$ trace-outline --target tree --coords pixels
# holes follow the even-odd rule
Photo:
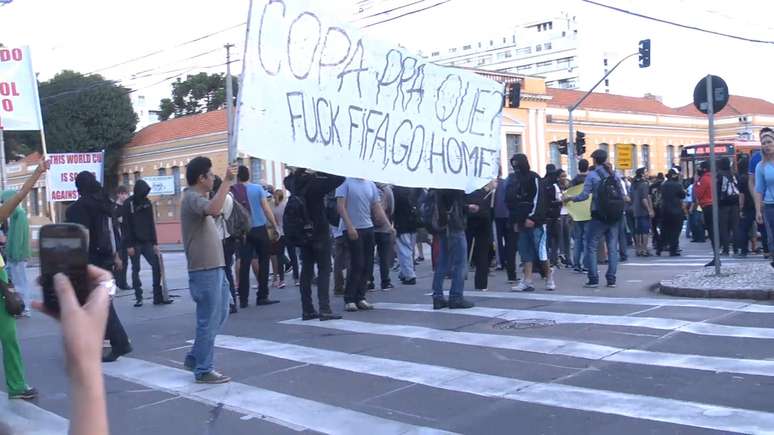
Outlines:
[[[173,116],[177,117],[217,110],[224,108],[226,104],[225,85],[226,79],[224,73],[210,74],[202,72],[194,75],[188,75],[185,80],[178,79],[172,85],[172,98],[165,98],[160,101],[160,120],[166,120]],[[233,94],[236,98],[238,88],[237,80],[233,79]]]
[[[106,154],[105,163],[105,185],[111,187],[117,183],[118,166],[122,158],[124,146],[132,139],[138,121],[129,97],[130,90],[121,86],[98,75],[85,75],[72,71],[66,70],[59,73],[50,80],[39,84],[39,93],[48,151],[53,153],[62,152],[91,152],[104,150]],[[19,132],[15,137],[10,138],[10,142],[24,145],[33,149],[40,149],[39,134],[27,132]]]

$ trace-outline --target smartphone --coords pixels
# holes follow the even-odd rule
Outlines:
[[[72,284],[79,302],[83,305],[88,299],[91,289],[87,282],[88,248],[89,240],[87,228],[79,224],[65,223],[44,225],[39,231],[39,252],[44,305],[51,311],[55,313],[59,313],[59,305],[54,288],[53,281],[54,274],[63,273],[68,276]]]

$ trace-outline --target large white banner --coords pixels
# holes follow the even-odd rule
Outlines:
[[[238,107],[237,148],[253,156],[311,169],[405,186],[466,189],[470,191],[481,187],[497,176],[501,143],[500,122],[503,104],[503,85],[469,71],[435,65],[391,43],[364,39],[359,30],[321,14],[308,1],[253,0],[251,4]]]
[[[0,124],[4,130],[41,130],[41,118],[39,112],[39,100],[37,94],[37,84],[32,68],[29,47],[0,47]]]
[[[79,196],[75,184],[75,179],[78,173],[85,171],[89,171],[95,174],[97,179],[101,184],[103,181],[103,170],[104,152],[88,152],[86,153],[71,153],[47,154],[50,161],[50,168],[47,172],[46,184],[48,201],[54,202],[71,201],[77,200]]]

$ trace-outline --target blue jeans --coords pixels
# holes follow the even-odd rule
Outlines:
[[[399,277],[402,279],[407,280],[416,278],[415,267],[413,261],[414,248],[416,244],[416,233],[410,233],[398,234],[396,241],[400,270]]]
[[[197,377],[213,371],[214,348],[215,338],[220,331],[228,316],[230,299],[229,286],[225,276],[225,271],[223,267],[219,268],[189,272],[189,281],[190,293],[196,304],[196,331],[194,343],[186,358],[186,365],[195,367],[194,373]]]
[[[584,254],[585,250],[589,221],[577,221],[573,223],[573,241],[574,239],[573,258],[572,260],[575,267],[581,267],[589,269],[587,262],[589,257]],[[581,263],[581,259],[583,256],[583,263]]]
[[[588,276],[589,282],[595,283],[599,282],[597,259],[597,254],[600,237],[604,236],[607,244],[608,264],[606,275],[607,283],[615,283],[616,279],[616,275],[619,258],[618,245],[620,222],[609,224],[593,218],[589,223],[587,231],[586,248],[585,255],[588,268]]]
[[[464,280],[467,269],[467,243],[466,236],[464,231],[446,233],[438,234],[440,244],[438,264],[434,273],[432,286],[433,290],[433,298],[443,298],[443,283],[448,271],[451,273],[452,279],[450,293],[450,300],[459,300],[463,298],[464,284]]]
[[[769,247],[769,252],[774,252],[774,204],[765,204],[763,208],[763,212],[764,222],[766,227],[768,247]]]

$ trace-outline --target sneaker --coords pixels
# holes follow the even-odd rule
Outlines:
[[[467,300],[463,298],[459,298],[461,299],[449,300],[448,304],[448,308],[451,309],[466,309],[474,307],[475,305],[474,303]]]
[[[476,289],[476,291],[487,292],[488,290],[488,288],[485,288],[481,289]]]
[[[143,300],[141,299],[136,299],[135,304],[134,302],[134,307],[142,307],[143,305]]]
[[[229,311],[230,314],[234,314],[238,312],[237,308],[235,304],[230,304]]]
[[[394,285],[388,282],[389,283],[383,284],[382,283],[381,290],[384,291],[389,291],[389,290],[394,288]]]
[[[556,289],[556,285],[555,281],[552,276],[551,278],[547,279],[545,285],[545,289],[548,291],[553,291]]]
[[[282,289],[286,287],[286,285],[284,281],[279,281],[278,285],[276,286],[280,289]]]
[[[325,312],[321,311],[319,314],[319,320],[322,321],[337,320],[342,319],[342,316],[331,312]]]
[[[525,281],[521,281],[520,283],[513,287],[511,291],[518,292],[531,292],[535,290],[534,286],[532,284]]]
[[[109,351],[103,354],[102,358],[102,362],[106,363],[115,361],[122,356],[131,353],[132,349],[130,345],[126,349],[122,350],[118,350],[111,347]]]
[[[203,384],[221,384],[230,382],[231,378],[227,376],[221,374],[213,370],[209,372],[201,375],[196,375],[196,383]]]
[[[191,372],[194,372],[195,368],[195,363],[192,361],[188,359],[186,359],[183,365],[185,369]]]
[[[433,298],[433,309],[436,310],[447,308],[449,305],[446,299],[442,298]]]
[[[606,285],[607,288],[616,288],[616,284],[615,281],[608,281]]]
[[[294,280],[294,283],[295,287],[300,287],[300,281],[298,280]]]
[[[416,260],[417,262],[421,262],[425,261],[425,258],[423,257],[417,257]]]
[[[594,281],[588,281],[582,286],[585,288],[597,288],[599,287],[599,283]]]
[[[416,285],[416,278],[413,278],[409,279],[402,279],[401,282],[404,285]]]
[[[38,391],[34,388],[29,387],[25,390],[17,393],[12,393],[8,395],[8,399],[31,400],[36,399],[38,395]]]
[[[356,303],[357,308],[361,310],[370,310],[374,309],[374,305],[369,303],[365,300],[361,300]]]
[[[275,304],[280,302],[276,300],[264,299],[260,299],[256,301],[256,306],[270,305]]]
[[[302,316],[302,320],[305,321],[311,320],[319,318],[319,314],[316,312],[309,312],[307,313],[303,313]]]
[[[367,284],[367,290],[373,290],[375,289],[375,285],[373,281],[369,281]]]
[[[358,308],[356,304],[354,303],[348,303],[346,304],[345,305],[345,311],[350,312],[354,312],[358,311]]]

